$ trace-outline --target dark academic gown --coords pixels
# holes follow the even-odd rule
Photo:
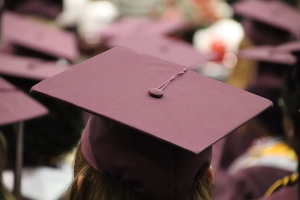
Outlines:
[[[273,194],[267,197],[260,198],[259,200],[299,200],[298,195],[298,189],[299,185],[297,184],[292,186],[286,187],[285,187],[281,189]]]
[[[274,182],[283,177],[291,174],[291,172],[289,171],[271,167],[263,167],[251,167],[241,170],[232,176],[228,176],[225,171],[219,170],[215,170],[215,183],[212,189],[212,194],[213,200],[241,200],[256,199],[264,195],[264,194]]]

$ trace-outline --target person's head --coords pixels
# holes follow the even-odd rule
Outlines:
[[[158,199],[173,198],[178,199],[174,194],[179,196],[179,199],[195,200],[210,199],[210,189],[213,179],[213,175],[210,167],[211,147],[198,155],[179,148],[167,143],[148,136],[134,129],[102,117],[92,116],[84,132],[78,147],[74,164],[74,180],[66,199],[126,199],[130,200],[139,199]]]
[[[67,193],[63,199],[66,200],[84,200],[82,199],[101,200],[113,199],[117,200],[119,199],[128,200],[137,200],[148,199],[131,188],[123,185],[112,179],[109,175],[101,173],[97,171],[87,162],[82,153],[80,142],[75,155],[74,168],[74,178],[72,183]],[[184,198],[187,200],[210,200],[210,191],[211,185],[213,181],[213,175],[212,168],[209,168],[208,170],[197,184],[193,185],[188,191]]]

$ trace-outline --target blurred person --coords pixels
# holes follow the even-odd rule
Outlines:
[[[290,67],[287,74],[284,82],[283,93],[283,97],[281,102],[284,113],[284,122],[285,126],[286,136],[290,145],[296,152],[299,158],[300,152],[300,129],[299,125],[300,119],[300,114],[299,110],[300,106],[300,73],[299,62],[294,66]],[[261,199],[266,200],[281,200],[279,199],[300,200],[299,172],[299,161],[298,163],[298,168],[297,172],[291,174],[285,177],[278,180],[266,191],[265,196]]]
[[[262,196],[267,189],[271,186],[274,181],[281,177],[289,174],[295,171],[297,167],[298,158],[293,149],[289,147],[284,136],[282,120],[282,114],[279,106],[277,102],[281,95],[281,87],[260,85],[257,85],[247,88],[248,91],[273,101],[273,107],[265,111],[249,122],[241,130],[244,132],[236,132],[228,137],[223,144],[224,151],[219,164],[222,171],[219,173],[224,173],[224,180],[216,181],[213,193],[214,199],[232,199],[230,200],[253,199]],[[226,184],[227,180],[230,180],[230,184]],[[270,82],[270,79],[262,82]],[[217,178],[220,174],[216,173]],[[227,154],[232,152],[233,155]]]
[[[245,36],[243,40],[241,41],[239,49],[241,50],[261,45],[276,45],[295,40],[298,34],[299,30],[297,22],[300,20],[300,13],[298,7],[298,1],[296,0],[287,1],[279,0],[256,0],[254,1],[240,0],[227,1],[231,3],[235,14],[235,19],[238,15],[240,22],[244,28]],[[244,89],[255,79],[258,69],[261,66],[254,61],[243,59],[239,59],[235,67],[226,82],[233,86]],[[281,19],[274,17],[274,12],[283,13],[287,14]]]
[[[233,134],[226,138],[224,145],[221,149],[223,156],[220,161],[220,168],[227,170],[228,167],[237,157],[246,152],[256,138],[266,135],[267,132],[273,134],[284,136],[281,119],[282,115],[281,111],[278,106],[277,99],[280,98],[282,85],[283,77],[288,67],[296,62],[295,57],[287,53],[273,53],[276,47],[266,46],[262,47],[256,47],[244,49],[241,49],[238,54],[240,64],[244,64],[239,66],[239,69],[245,70],[246,65],[253,72],[253,77],[249,78],[247,85],[245,86],[248,90],[271,99],[274,103],[275,106],[269,111],[269,115],[264,115],[253,123],[247,123],[240,129],[238,129],[236,134]],[[238,79],[241,74],[237,72],[235,75]],[[258,122],[259,122],[259,126],[252,126]],[[236,86],[238,85],[234,84],[232,85]],[[266,132],[263,135],[262,132]]]
[[[76,66],[72,69],[51,78],[47,79],[36,85],[31,90],[33,95],[45,95],[77,106],[92,113],[84,131],[77,149],[74,167],[74,178],[65,199],[169,199],[210,200],[210,188],[214,178],[210,165],[212,152],[211,145],[245,122],[264,110],[271,105],[270,101],[244,91],[236,89],[173,64],[122,48],[113,48]],[[226,120],[221,120],[220,111],[230,117]],[[168,80],[156,88],[148,88],[164,80]],[[218,103],[222,95],[222,105]]]

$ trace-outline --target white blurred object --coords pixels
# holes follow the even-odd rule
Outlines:
[[[225,53],[225,54],[223,58],[223,62],[222,62],[224,66],[230,69],[234,68],[236,66],[237,62],[238,59],[236,54],[229,52]]]
[[[215,11],[218,17],[221,18],[229,18],[233,16],[234,12],[232,8],[227,2],[223,1],[219,1],[216,5]]]
[[[77,24],[77,30],[80,36],[85,39],[88,43],[96,43],[98,40],[100,36],[99,32],[108,26],[108,25],[118,18],[119,14],[117,7],[112,3],[108,1],[92,1],[87,3],[82,7],[82,8],[79,14],[79,16]]]
[[[78,20],[78,15],[81,11],[82,7],[90,0],[63,0],[63,10],[61,14],[56,19],[59,24],[64,27],[71,27],[75,26]]]
[[[226,53],[227,52],[237,52],[241,41],[244,36],[244,34],[243,27],[237,22],[231,19],[221,19],[215,23],[211,26],[205,29],[201,29],[195,32],[193,39],[193,43],[196,49],[207,52],[210,52],[212,49],[212,45],[215,41],[219,41],[223,43],[225,48]]]
[[[21,188],[21,192],[23,196],[30,199],[41,200],[56,200],[60,198],[67,190],[73,178],[73,166],[69,163],[62,163],[61,167],[57,168],[50,167],[46,167],[26,168],[22,170]],[[3,179],[5,184],[8,189],[12,191],[14,182],[14,173],[11,171],[3,171]]]
[[[231,19],[221,19],[215,23],[211,26],[205,29],[201,29],[195,32],[193,39],[193,43],[196,49],[203,52],[213,52],[219,55],[217,60],[213,63],[207,63],[201,66],[199,72],[205,75],[218,80],[224,81],[228,77],[232,70],[235,66],[237,62],[237,56],[234,54],[238,51],[240,43],[244,36],[244,32],[242,26],[237,22]]]
[[[198,71],[201,74],[214,79],[221,81],[226,81],[226,80],[231,73],[232,72],[232,68],[225,67],[222,63],[214,62],[209,62],[202,64]]]
[[[163,3],[164,3],[164,0],[112,0],[117,6],[122,16],[155,16],[159,13]]]

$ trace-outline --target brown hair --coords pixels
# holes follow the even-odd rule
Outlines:
[[[87,200],[85,199],[94,200],[120,200],[118,199],[127,200],[146,200],[147,198],[141,195],[127,186],[122,185],[109,177],[108,175],[102,174],[93,169],[83,156],[81,149],[81,143],[79,143],[76,153],[74,163],[74,179],[70,186],[68,191],[63,200]],[[210,182],[206,174],[199,182],[199,183],[191,188],[188,192],[186,196],[186,200],[210,200]]]

